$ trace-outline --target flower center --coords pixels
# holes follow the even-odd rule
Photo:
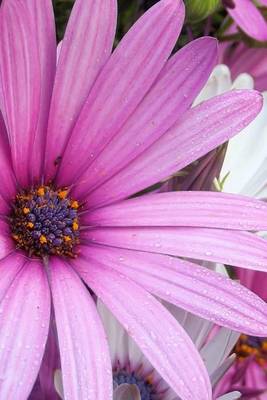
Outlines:
[[[136,375],[134,372],[129,373],[125,371],[120,371],[113,374],[113,383],[117,384],[118,386],[122,384],[132,384],[136,385],[140,393],[141,400],[153,400],[156,393],[154,392],[152,382],[148,379],[150,378],[144,379]]]
[[[61,189],[57,190],[49,186],[41,186],[33,189],[23,191],[17,194],[13,206],[13,210],[10,217],[10,225],[13,239],[15,240],[17,247],[26,251],[31,255],[42,257],[49,255],[60,255],[64,256],[75,257],[74,248],[79,241],[79,221],[78,216],[79,202],[68,198],[68,189]]]
[[[259,365],[267,367],[267,338],[262,338],[258,337],[248,336],[242,334],[234,350],[237,355],[238,359],[242,361],[243,360],[248,357],[252,357],[256,360]]]

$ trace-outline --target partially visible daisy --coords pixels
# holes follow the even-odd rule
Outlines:
[[[242,395],[242,399],[265,400],[267,399],[267,337],[261,338],[242,334],[235,347],[234,350],[237,356],[232,366],[216,387],[216,394],[222,394],[230,390],[239,390]],[[242,283],[259,295],[263,297],[266,302],[267,298],[266,290],[267,284],[267,273],[262,273],[254,271],[250,271],[239,268],[236,272]]]
[[[237,356],[236,360],[216,388],[215,391],[218,395],[223,394],[231,390],[237,390],[242,394],[241,398],[245,400],[251,399],[252,400],[267,400],[267,338],[261,338],[250,336],[242,335],[234,349]]]
[[[97,305],[100,314],[107,334],[112,363],[113,379],[113,400],[179,400],[179,398],[165,381],[161,377],[120,324],[99,299]],[[212,339],[208,341],[208,337],[212,327],[211,323],[169,304],[165,303],[165,305],[187,332],[195,344],[203,359],[209,373],[212,385],[216,384],[233,363],[235,359],[234,355],[228,357],[239,336],[239,333],[232,332],[225,328],[221,328]],[[62,399],[64,398],[61,373],[59,369],[55,373],[55,384],[57,391]],[[235,391],[218,398],[218,400],[232,400],[240,398],[239,392]]]

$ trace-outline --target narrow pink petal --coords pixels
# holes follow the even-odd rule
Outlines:
[[[193,41],[178,52],[168,61],[151,89],[137,108],[120,130],[107,145],[86,171],[81,178],[83,184],[78,187],[75,191],[78,196],[86,191],[90,191],[113,175],[137,156],[141,153],[166,132],[191,105],[197,95],[206,82],[217,60],[217,41],[212,38],[206,37]],[[119,155],[114,158],[114,154]]]
[[[247,289],[236,282],[218,273],[211,271],[205,267],[172,257],[163,255],[96,246],[86,248],[82,247],[82,253],[86,254],[89,263],[98,261],[128,276],[153,294],[192,313],[225,327],[251,335],[267,336],[267,304]]]
[[[42,150],[47,121],[47,116],[51,93],[55,68],[56,54],[56,47],[53,17],[52,5],[50,0],[45,0],[40,3],[32,0],[28,0],[21,2],[12,0],[3,2],[0,14],[0,76],[2,89],[4,112],[11,149],[14,168],[19,183],[24,186],[28,184],[30,177],[39,175],[42,162]]]
[[[16,277],[0,304],[1,317],[0,322],[0,399],[27,399],[31,391],[39,370],[44,350],[47,337],[50,317],[50,294],[47,279],[43,267],[40,262],[31,261],[25,265]]]
[[[249,36],[260,41],[267,41],[267,23],[256,6],[251,0],[234,0],[235,6],[234,8],[228,8],[227,11],[244,32]]]
[[[51,286],[58,334],[64,392],[64,400],[79,400],[84,399],[93,400],[97,399],[102,400],[112,399],[112,377],[111,364],[108,347],[101,320],[97,312],[96,307],[88,292],[74,271],[60,259],[52,258],[50,262],[51,270]]]
[[[46,172],[48,178],[52,178],[56,170],[58,157],[62,155],[77,118],[96,78],[109,57],[112,49],[116,26],[117,7],[116,0],[103,0],[99,1],[89,0],[76,0],[74,5],[62,44],[60,46],[60,56],[58,62],[52,101],[49,119],[49,124],[46,151]]]
[[[266,278],[266,285],[267,283],[267,275],[264,273],[251,270],[247,270],[242,268],[238,269],[235,270],[235,273],[238,280],[245,286],[252,290],[254,290],[252,288],[256,279],[257,276],[259,276],[262,278],[259,281],[260,284],[261,280],[262,279]],[[263,285],[264,287],[266,286],[264,285]]]
[[[247,287],[267,302],[267,293],[266,289],[267,285],[267,274],[264,272],[259,272],[255,271],[245,270],[242,268],[240,268],[236,271],[237,277],[243,285]]]
[[[267,241],[251,233],[226,230],[204,228],[170,227],[163,228],[159,227],[151,228],[140,228],[104,228],[92,229],[83,232],[82,241],[88,243],[93,242],[121,248],[173,255],[200,260],[205,260],[210,261],[267,272]]]
[[[249,230],[258,231],[267,229],[267,207],[265,203],[258,200],[243,196],[211,192],[175,192],[156,194],[149,196],[144,196],[120,202],[113,205],[98,209],[94,211],[88,211],[82,218],[82,224],[89,226],[109,226],[113,227],[132,226],[179,226],[204,227],[239,230]]]
[[[12,283],[23,266],[26,262],[26,261],[24,257],[17,253],[13,253],[10,255],[0,260],[0,302],[4,296]]]
[[[182,26],[184,17],[184,6],[182,0],[161,0],[138,20],[134,26],[129,30],[104,67],[87,99],[66,149],[59,174],[60,183],[69,184],[73,183],[76,175],[84,170],[93,160],[124,124],[148,91],[162,69],[174,46]],[[79,163],[75,162],[79,154]]]
[[[10,148],[7,135],[6,129],[3,118],[0,111],[0,179],[1,183],[0,188],[0,195],[1,199],[0,204],[0,213],[7,215],[7,210],[9,209],[10,201],[14,196],[16,192],[15,180],[14,175],[12,170],[12,166]]]
[[[74,261],[75,267],[80,275],[112,312],[141,349],[143,353],[163,378],[183,400],[207,400],[211,398],[210,382],[204,365],[194,345],[183,329],[165,308],[153,297],[147,292],[128,278],[105,265],[94,262],[89,262],[81,257],[78,261]]]
[[[43,175],[44,150],[47,131],[48,119],[49,112],[52,93],[56,68],[56,56],[57,52],[56,41],[55,25],[53,9],[51,0],[45,0],[40,3],[33,0],[27,0],[29,9],[32,13],[32,20],[35,21],[37,30],[35,34],[37,35],[39,55],[40,69],[41,78],[40,111],[38,123],[31,150],[31,160],[29,161],[30,177],[33,182],[40,179]]]
[[[164,135],[153,144],[138,157],[123,169],[116,175],[90,194],[87,198],[88,204],[93,206],[108,204],[125,198],[171,175],[226,141],[240,131],[253,120],[262,108],[262,98],[260,94],[254,91],[242,90],[236,90],[213,98],[190,110]]]

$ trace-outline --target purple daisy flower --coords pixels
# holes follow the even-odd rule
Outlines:
[[[207,260],[265,270],[267,266],[266,241],[247,231],[267,229],[267,208],[261,202],[238,196],[213,193],[165,193],[128,198],[172,174],[227,140],[246,126],[259,112],[262,106],[262,97],[254,91],[235,91],[210,100],[190,110],[192,102],[205,83],[217,59],[217,47],[215,39],[205,38],[193,42],[169,59],[184,20],[184,8],[181,0],[162,0],[145,14],[132,28],[111,55],[116,23],[116,0],[76,0],[56,64],[56,43],[51,0],[3,0],[0,13],[0,106],[2,110],[0,168],[1,177],[0,228],[1,239],[0,254],[0,398],[27,399],[38,373],[48,335],[52,305],[55,315],[65,399],[112,399],[112,370],[104,329],[88,287],[98,295],[114,314],[156,370],[177,395],[186,400],[211,398],[211,387],[205,367],[193,343],[180,325],[149,292],[200,316],[251,335],[266,335],[266,305],[254,295],[234,282],[202,267],[176,257]]]

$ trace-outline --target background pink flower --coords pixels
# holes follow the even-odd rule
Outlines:
[[[257,40],[262,41],[267,41],[267,23],[259,10],[252,0],[228,0],[225,5],[229,14],[234,20],[239,27],[249,36]],[[266,0],[261,0],[260,3],[266,5],[267,5]]]

